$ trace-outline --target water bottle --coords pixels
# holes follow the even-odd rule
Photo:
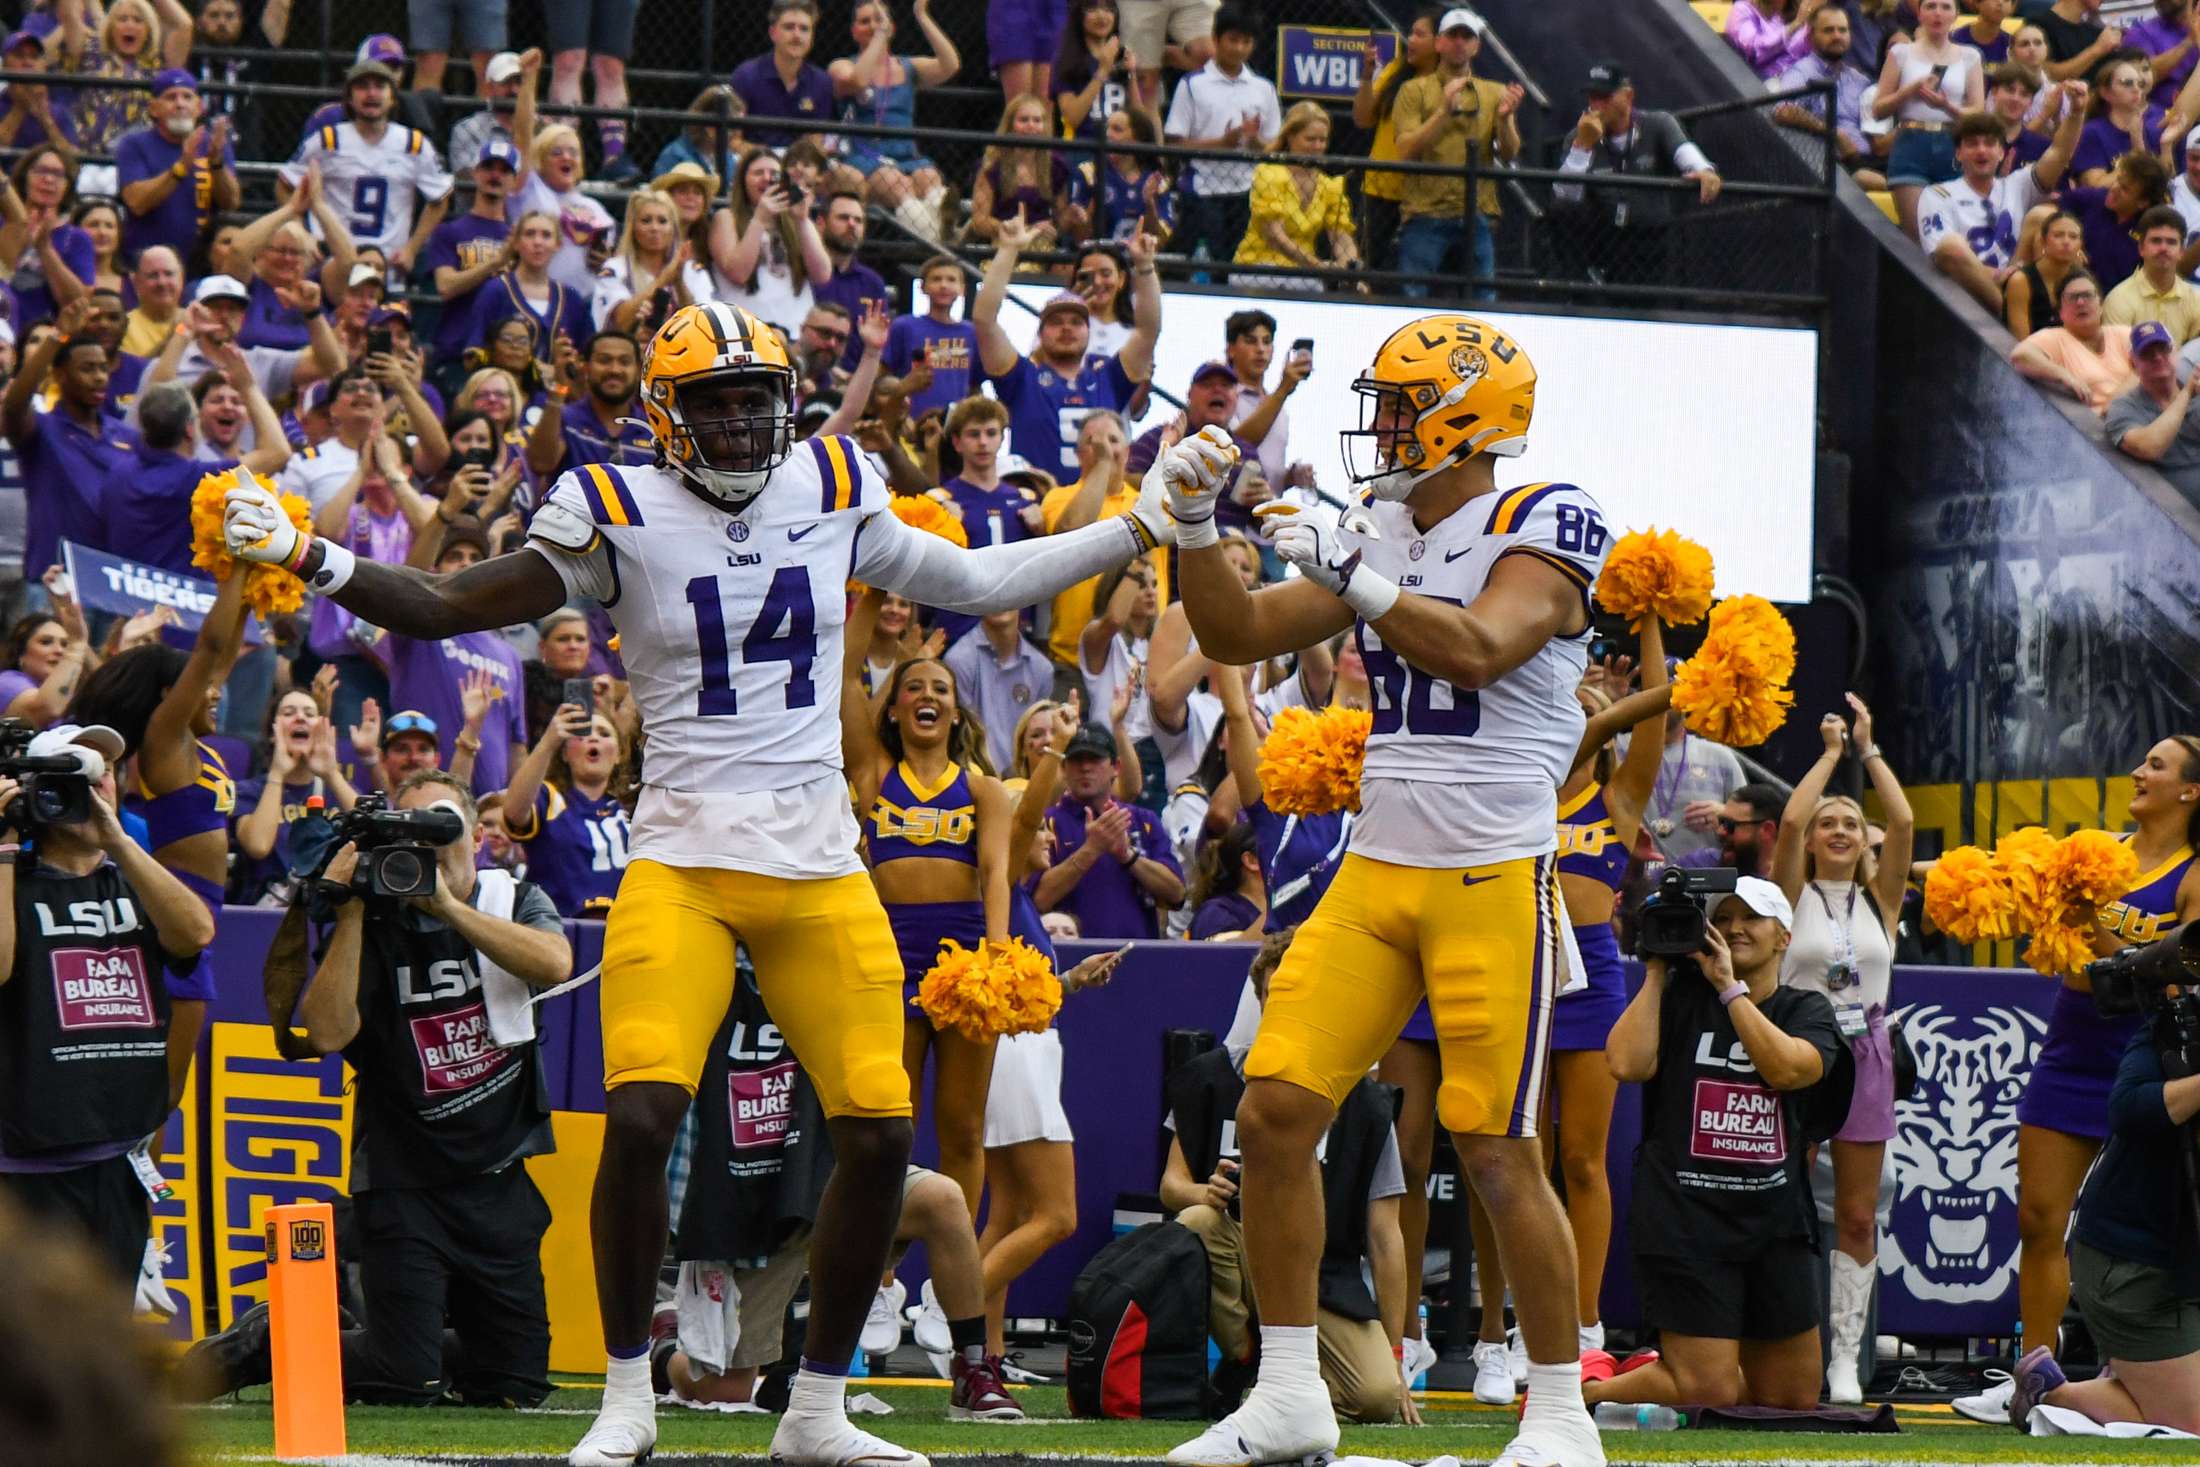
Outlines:
[[[852,1354],[847,1374],[851,1378],[867,1378],[870,1373],[868,1368],[866,1351],[859,1347]]]
[[[1421,1328],[1420,1338],[1425,1342],[1428,1338],[1428,1326],[1429,1312],[1425,1300],[1418,1305]],[[1410,1389],[1416,1392],[1426,1391],[1428,1387],[1428,1372],[1424,1369],[1416,1375],[1410,1383]]]
[[[1678,1429],[1682,1421],[1674,1408],[1662,1405],[1604,1402],[1595,1406],[1594,1419],[1599,1430],[1624,1431],[1669,1431]]]

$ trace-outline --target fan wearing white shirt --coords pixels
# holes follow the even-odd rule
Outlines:
[[[407,275],[447,209],[454,182],[425,134],[390,121],[395,102],[396,74],[380,61],[362,61],[347,72],[344,95],[346,121],[310,133],[295,156],[277,172],[278,199],[286,203],[314,160],[320,160],[323,194],[338,208],[350,211],[345,223],[358,245],[378,247],[392,266]],[[424,201],[416,220],[414,193]]]
[[[2067,168],[2084,127],[2086,85],[2075,81],[2059,84],[2070,101],[2047,152],[2030,167],[1996,178],[2006,145],[2001,121],[1988,112],[1968,113],[1953,124],[1954,142],[1961,178],[1926,189],[1918,204],[1919,243],[1938,269],[1963,287],[1990,312],[2000,314],[2003,282],[2022,265],[2017,256],[2020,237],[2034,208],[2051,208],[2049,196]]]
[[[1180,79],[1163,128],[1168,144],[1209,149],[1242,148],[1250,151],[1278,137],[1283,125],[1275,87],[1246,64],[1258,40],[1257,23],[1235,5],[1224,5],[1216,12],[1213,25],[1214,56],[1203,68]],[[1209,260],[1232,260],[1249,223],[1253,164],[1198,160],[1189,165],[1190,185],[1182,200],[1183,216],[1172,246],[1191,256],[1204,240]]]

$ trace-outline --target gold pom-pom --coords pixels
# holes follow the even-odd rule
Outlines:
[[[271,487],[241,466],[220,474],[203,476],[191,499],[192,564],[206,571],[217,583],[226,580],[235,567],[224,538],[224,498],[229,489],[252,483]],[[249,568],[244,594],[247,607],[264,618],[297,610],[303,603],[304,583],[282,567],[255,563]],[[311,509],[306,499],[284,493],[279,501],[294,526],[302,533],[311,533]]]
[[[1794,632],[1777,610],[1763,598],[1745,595],[1724,599],[1710,612],[1710,626],[1696,655],[1681,665],[1673,681],[1672,706],[1684,713],[1690,730],[1721,743],[1746,747],[1764,743],[1784,722],[1794,697],[1786,685],[1796,666]]]
[[[996,986],[985,947],[967,948],[951,938],[942,942],[938,959],[921,981],[915,1002],[937,1028],[954,1028],[976,1043],[1002,1032],[1008,1017],[1006,1001]]]
[[[2017,904],[2007,874],[1989,854],[1973,846],[1959,846],[1944,853],[1927,876],[1924,891],[1924,911],[1937,928],[1964,944],[2007,939],[2017,931]]]
[[[2138,857],[2129,843],[2104,830],[2078,830],[2056,843],[2051,868],[2053,879],[2064,900],[2096,907],[2126,895],[2140,876]]]
[[[1711,606],[1714,580],[1713,559],[1706,548],[1670,530],[1661,532],[1654,528],[1623,535],[1612,547],[1596,588],[1597,601],[1609,612],[1630,618],[1631,629],[1640,631],[1645,615],[1653,614],[1666,624],[1685,625],[1702,619]]]
[[[1002,943],[969,948],[952,939],[942,941],[939,958],[921,981],[915,1002],[937,1028],[954,1028],[976,1044],[1007,1034],[1044,1031],[1052,1021],[1061,1001],[1061,985],[1044,955],[1017,937]]]
[[[2063,903],[2052,873],[2056,840],[2044,827],[2027,827],[2010,832],[1996,843],[1993,858],[2008,884],[2015,902],[2017,931],[2036,931],[2039,927],[2058,918]]]
[[[928,495],[894,495],[889,506],[896,516],[914,528],[937,535],[961,547],[968,547],[968,536],[961,522],[946,506]]]
[[[1019,937],[1011,937],[1004,943],[991,947],[993,978],[1006,1003],[1009,1021],[1002,1034],[1040,1033],[1049,1027],[1060,1007],[1063,987],[1045,955]]]
[[[1360,809],[1359,787],[1372,716],[1369,711],[1332,706],[1317,713],[1299,706],[1280,710],[1261,749],[1259,772],[1266,804],[1278,814],[1307,816]]]
[[[2087,933],[2064,922],[2057,921],[2042,925],[2032,935],[2024,961],[2042,975],[2051,977],[2079,972],[2095,956]]]

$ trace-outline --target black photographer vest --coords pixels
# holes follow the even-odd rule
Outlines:
[[[1591,150],[1590,174],[1613,173],[1641,176],[1678,176],[1672,158],[1688,136],[1671,113],[1637,107],[1633,113],[1631,132],[1620,139],[1603,138]],[[1588,204],[1618,228],[1668,224],[1674,212],[1674,192],[1662,189],[1594,188],[1587,189]]]
[[[138,1141],[163,1125],[169,1111],[166,1045],[171,1009],[166,983],[169,963],[131,885],[110,861],[85,877],[70,876],[27,859],[18,865],[15,896],[16,960],[11,980],[0,988],[0,1141],[11,1156],[105,1143]]]
[[[835,1162],[823,1111],[809,1080],[765,1009],[751,969],[743,962],[728,1013],[715,1039],[696,1091],[696,1141],[677,1233],[677,1257],[684,1261],[727,1261],[772,1255],[797,1228],[812,1221]]]
[[[432,932],[414,924],[431,919],[409,907],[365,922],[358,999],[360,1030],[343,1053],[359,1076],[355,1104],[353,1190],[430,1187],[489,1174],[522,1157],[555,1150],[539,1042],[498,1049],[491,1040],[476,951],[456,930],[438,922]]]
[[[1319,1307],[1354,1320],[1374,1320],[1380,1314],[1362,1276],[1361,1261],[1366,1252],[1368,1194],[1394,1122],[1395,1089],[1364,1077],[1348,1094],[1320,1148],[1326,1228],[1318,1291]],[[1235,1158],[1235,1114],[1246,1084],[1226,1049],[1217,1047],[1177,1070],[1167,1090],[1179,1142],[1193,1177],[1205,1181],[1225,1155]]]

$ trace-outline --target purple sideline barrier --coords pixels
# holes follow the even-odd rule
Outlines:
[[[2005,1334],[2015,1316],[2015,1108],[2042,1035],[2055,984],[2026,970],[1903,967],[1894,974],[1894,999],[1920,1063],[1919,1093],[1899,1108],[1899,1136],[1892,1142],[1898,1191],[1881,1250],[1880,1328],[1915,1335]],[[1109,986],[1070,998],[1058,1019],[1065,1052],[1063,1102],[1077,1138],[1079,1231],[1013,1286],[1009,1312],[1019,1316],[1062,1315],[1077,1272],[1110,1239],[1116,1196],[1154,1190],[1167,1152],[1162,1120],[1162,1033],[1175,1028],[1207,1029],[1220,1038],[1230,1025],[1254,944],[1136,943]],[[591,984],[543,1005],[542,1032],[553,1107],[600,1113],[604,1104],[596,985]],[[229,908],[214,949],[221,990],[209,1017],[226,1022],[265,1023],[259,971],[280,914],[269,909]],[[1608,1152],[1616,1225],[1603,1296],[1606,1320],[1634,1324],[1636,1306],[1624,1232],[1633,1152],[1640,1134],[1639,1089],[1622,1086]],[[577,972],[600,958],[602,925],[573,922]],[[1112,943],[1062,944],[1065,963],[1113,947]],[[919,1124],[918,1159],[937,1156],[928,1128]],[[901,1271],[913,1288],[923,1275],[921,1250]]]

